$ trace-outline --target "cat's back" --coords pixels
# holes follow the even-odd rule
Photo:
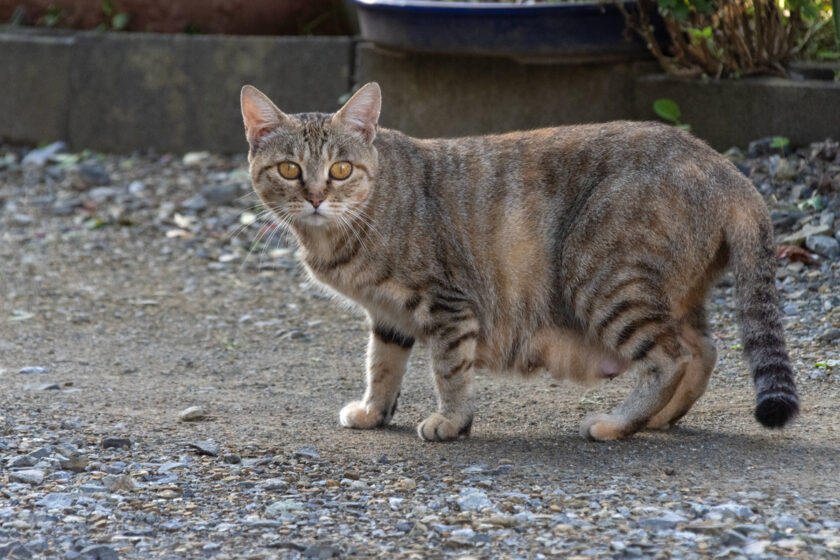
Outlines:
[[[416,139],[392,130],[383,129],[377,139],[377,146],[385,163],[386,176],[397,170],[399,182],[422,187],[425,191],[443,195],[453,192],[463,195],[473,194],[485,197],[499,191],[540,191],[549,195],[574,196],[582,190],[607,189],[631,183],[641,189],[665,185],[672,189],[687,189],[695,196],[709,189],[743,189],[750,186],[732,164],[701,140],[675,127],[654,122],[615,121],[606,123],[563,126],[490,135],[433,139]]]

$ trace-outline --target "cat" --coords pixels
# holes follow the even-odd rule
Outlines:
[[[634,369],[638,377],[629,396],[614,410],[584,418],[579,432],[591,440],[623,439],[644,428],[664,429],[678,422],[705,390],[717,358],[703,306],[708,291],[728,264],[733,269],[743,345],[757,390],[756,419],[768,428],[781,428],[798,413],[799,403],[777,307],[773,230],[764,201],[748,179],[707,144],[674,127],[650,122],[624,122],[569,126],[478,137],[420,140],[378,126],[382,92],[376,83],[368,83],[336,113],[285,114],[253,86],[243,86],[241,97],[252,181],[260,200],[297,238],[305,267],[313,279],[365,308],[372,325],[367,352],[367,388],[361,400],[347,404],[338,415],[342,427],[371,428],[387,424],[394,415],[407,360],[416,340],[425,341],[430,349],[439,408],[417,426],[420,438],[439,442],[470,434],[474,413],[474,376],[477,368],[525,374],[546,370],[555,376],[590,384]]]

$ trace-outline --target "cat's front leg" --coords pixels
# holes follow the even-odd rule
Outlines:
[[[407,362],[414,342],[413,338],[381,324],[374,323],[370,336],[367,354],[367,388],[362,400],[349,403],[340,411],[340,422],[342,426],[350,428],[372,428],[386,425],[392,418],[397,406],[397,401]]]
[[[441,334],[431,339],[433,373],[438,397],[438,410],[418,425],[418,435],[426,441],[445,441],[468,435],[472,426],[474,411],[474,372],[478,332],[478,323],[473,319],[468,319],[441,329]]]

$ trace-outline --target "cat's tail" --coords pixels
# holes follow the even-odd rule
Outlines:
[[[778,308],[778,296],[775,282],[776,266],[775,244],[772,226],[761,199],[757,196],[761,210],[751,211],[749,206],[732,209],[726,238],[730,251],[730,263],[735,275],[737,307],[744,352],[752,372],[757,394],[756,419],[767,428],[781,428],[799,413],[799,402],[790,361],[785,345],[784,334]]]

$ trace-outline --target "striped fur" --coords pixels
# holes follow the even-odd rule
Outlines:
[[[629,398],[612,412],[585,419],[580,430],[585,437],[600,440],[623,438],[644,427],[665,428],[681,418],[705,389],[715,361],[715,348],[708,334],[703,306],[707,290],[731,260],[734,264],[745,347],[758,389],[757,417],[765,426],[780,427],[796,413],[798,404],[776,305],[772,229],[765,205],[749,181],[706,144],[677,129],[654,123],[622,122],[554,128],[470,138],[421,140],[376,127],[380,100],[379,86],[368,84],[336,114],[285,115],[255,89],[245,86],[242,97],[254,190],[297,237],[310,276],[365,308],[371,319],[367,391],[362,400],[345,406],[340,415],[342,425],[362,428],[382,425],[392,417],[409,352],[415,339],[429,344],[439,402],[438,410],[417,427],[420,436],[428,440],[447,440],[468,433],[473,419],[473,379],[476,368],[524,374],[546,370],[559,377],[590,384],[635,368],[639,378]],[[353,163],[353,173],[343,181],[329,178],[330,164],[341,161]],[[283,161],[297,162],[303,172],[295,181],[282,178],[277,167]]]

